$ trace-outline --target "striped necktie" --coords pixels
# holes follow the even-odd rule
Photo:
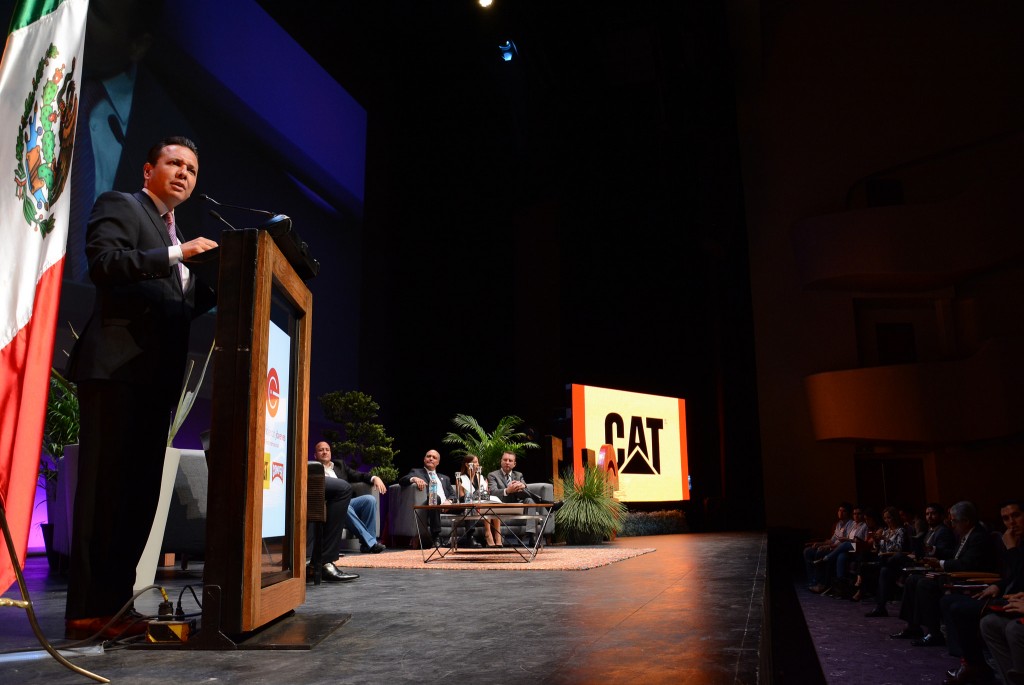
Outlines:
[[[162,217],[167,228],[172,245],[180,246],[180,241],[177,235],[173,209],[165,213]],[[180,262],[177,265],[180,280],[184,283],[184,264]]]

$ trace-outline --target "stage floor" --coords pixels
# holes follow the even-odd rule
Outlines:
[[[767,538],[761,533],[710,533],[620,538],[613,546],[657,548],[652,553],[586,571],[507,571],[407,569],[354,569],[362,578],[350,583],[307,586],[307,602],[296,610],[297,616],[310,617],[350,614],[352,618],[308,651],[162,651],[111,649],[100,655],[74,658],[75,663],[114,682],[136,685],[207,682],[259,684],[372,683],[613,683],[674,684],[757,683],[765,582]],[[23,609],[6,608],[0,616],[0,682],[53,685],[94,682],[68,670],[49,657],[13,661],[10,652],[39,649]],[[43,631],[55,642],[62,642],[66,579],[49,574],[44,557],[30,557],[26,571],[33,603]],[[201,596],[201,571],[167,573],[158,578],[174,602],[188,584]],[[139,611],[155,613],[161,596],[154,590],[137,601]],[[182,604],[187,612],[197,608],[187,590]],[[18,599],[16,585],[4,596]]]

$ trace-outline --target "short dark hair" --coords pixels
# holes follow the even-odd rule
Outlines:
[[[185,147],[191,150],[196,156],[198,161],[199,153],[196,144],[189,138],[182,136],[171,136],[163,139],[158,143],[149,149],[147,156],[147,162],[152,165],[156,164],[163,149],[168,146],[175,145]]]
[[[1002,500],[999,504],[999,509],[1006,508],[1004,507],[1016,505],[1019,509],[1024,510],[1024,499],[1017,497],[1012,497]]]
[[[944,517],[946,514],[946,510],[941,503],[935,502],[930,502],[925,507],[925,513],[929,509],[935,509],[938,513]]]

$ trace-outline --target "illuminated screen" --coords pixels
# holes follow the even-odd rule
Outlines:
[[[583,448],[598,453],[603,445],[612,445],[619,476],[618,500],[626,502],[680,501],[689,499],[685,414],[685,400],[598,387],[571,384],[572,428],[574,463],[579,463]]]
[[[289,380],[291,341],[287,333],[272,321],[269,326],[269,342],[268,365],[266,380],[266,424],[264,440],[263,506],[262,535],[265,539],[284,536],[286,531],[288,479],[287,475],[288,451],[290,447],[288,431],[289,407]]]
[[[264,587],[291,577],[289,569],[295,568],[295,560],[291,558],[293,530],[292,525],[295,502],[294,484],[290,478],[296,462],[294,436],[290,427],[295,425],[297,396],[295,381],[297,370],[298,329],[293,307],[282,295],[279,283],[274,279],[274,293],[271,298],[266,374],[264,378],[265,408],[265,430],[263,438],[262,519],[262,582]]]

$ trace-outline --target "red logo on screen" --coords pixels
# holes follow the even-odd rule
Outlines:
[[[272,368],[268,371],[267,384],[267,408],[268,412],[272,418],[276,416],[280,406],[280,381],[276,369]]]

